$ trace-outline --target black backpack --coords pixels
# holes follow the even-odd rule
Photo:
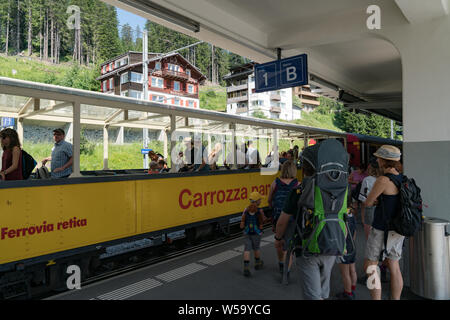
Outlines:
[[[23,179],[28,179],[30,176],[35,167],[36,167],[37,163],[32,156],[28,154],[25,150],[22,150],[22,169]]]
[[[422,206],[421,189],[416,184],[414,179],[410,179],[404,175],[400,184],[399,184],[397,179],[393,178],[391,174],[385,174],[396,186],[400,192],[400,200],[401,204],[400,211],[394,216],[393,216],[389,222],[390,229],[394,230],[399,234],[408,237],[412,236],[421,229],[423,220],[422,213]]]

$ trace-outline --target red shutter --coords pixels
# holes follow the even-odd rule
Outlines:
[[[149,96],[149,100],[152,101],[152,99],[153,95],[151,93]]]
[[[183,101],[184,100],[180,99],[180,106],[183,106]]]
[[[173,97],[171,100],[172,105],[173,104],[175,104],[175,99]]]
[[[197,102],[194,101],[194,108],[197,108]]]

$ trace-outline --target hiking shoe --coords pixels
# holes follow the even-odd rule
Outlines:
[[[356,298],[352,295],[350,295],[344,292],[342,292],[338,294],[335,297],[339,300],[353,300]]]
[[[255,262],[255,270],[259,270],[263,268],[263,261],[261,260],[257,261],[259,262]]]
[[[251,275],[250,270],[248,268],[244,268],[244,276],[246,277],[250,277]]]

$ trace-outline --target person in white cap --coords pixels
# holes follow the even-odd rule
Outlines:
[[[403,286],[403,280],[399,265],[399,261],[402,254],[402,248],[404,237],[392,230],[388,230],[388,222],[392,216],[396,214],[400,209],[400,196],[399,191],[393,181],[396,180],[401,183],[402,176],[397,169],[401,157],[401,153],[399,149],[393,146],[387,145],[383,145],[374,154],[377,158],[377,162],[380,168],[382,175],[377,178],[364,204],[367,208],[376,204],[376,207],[371,229],[367,241],[366,247],[364,268],[367,274],[368,278],[367,284],[373,300],[381,300],[381,284],[377,267],[378,262],[381,252],[386,260],[391,276],[391,299],[396,300],[400,299]],[[387,241],[385,247],[385,234],[387,232]]]

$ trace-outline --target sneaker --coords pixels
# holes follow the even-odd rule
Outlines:
[[[338,294],[335,297],[339,300],[353,300],[356,298],[352,295],[350,295],[344,292],[342,292]]]
[[[248,268],[244,268],[244,276],[246,277],[250,277],[251,275],[250,270]]]
[[[255,270],[259,270],[263,268],[263,261],[261,260],[257,261],[259,262],[255,262]]]

